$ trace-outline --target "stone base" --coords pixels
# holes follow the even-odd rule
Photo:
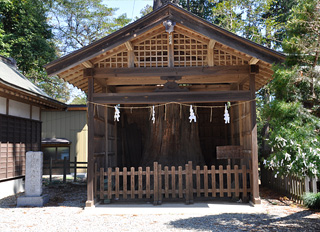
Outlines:
[[[22,196],[17,199],[17,206],[19,207],[26,206],[37,207],[41,207],[49,201],[49,195],[45,194],[47,195],[35,196]]]

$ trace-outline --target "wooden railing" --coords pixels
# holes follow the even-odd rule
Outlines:
[[[267,187],[278,192],[283,194],[287,196],[292,200],[297,202],[298,203],[302,203],[302,197],[304,193],[312,191],[312,192],[317,193],[317,179],[315,178],[300,178],[296,176],[290,175],[285,176],[281,175],[275,176],[275,172],[271,170],[266,170],[264,175],[262,184]]]
[[[51,160],[45,161],[43,163],[43,171],[49,175],[49,181],[51,184],[52,180],[52,175],[54,174],[63,175],[63,183],[66,183],[66,177],[70,172],[72,170],[74,174],[74,180],[72,181],[76,182],[77,180],[77,169],[87,169],[87,162],[78,162],[76,156],[74,160],[74,162],[70,161],[65,158],[63,159],[65,160],[52,160],[52,158],[49,159]]]
[[[232,168],[228,164],[225,169],[221,164],[217,169],[212,165],[210,169],[206,166],[196,166],[194,170],[191,162],[186,163],[184,170],[181,165],[177,168],[173,166],[169,169],[166,165],[162,170],[162,165],[155,162],[153,166],[153,171],[149,166],[143,170],[141,166],[136,170],[133,166],[128,170],[125,166],[121,172],[119,167],[114,169],[108,168],[105,172],[104,168],[98,169],[95,165],[95,196],[101,200],[109,199],[108,200],[118,199],[122,200],[131,199],[152,199],[154,204],[161,204],[164,199],[185,199],[187,204],[192,203],[195,197],[232,197],[248,199],[248,196],[251,191],[251,186],[250,181],[252,178],[252,170],[243,165],[241,169],[235,164]]]

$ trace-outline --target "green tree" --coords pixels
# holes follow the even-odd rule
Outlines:
[[[50,15],[49,13],[50,23],[53,28],[53,32],[55,36],[57,47],[60,53],[58,55],[64,55],[89,44],[119,29],[131,21],[131,20],[127,18],[126,14],[121,15],[117,18],[113,18],[116,8],[110,8],[103,4],[101,0],[61,0],[51,1],[53,0],[46,2],[50,8]]]
[[[54,98],[58,95],[61,96],[61,100],[68,100],[68,89],[66,88],[64,83],[56,78],[48,78],[43,66],[55,58],[55,51],[53,43],[53,34],[51,33],[51,29],[47,22],[46,14],[47,10],[41,0],[26,0],[22,1],[14,0],[0,0],[0,55],[8,57],[13,57],[17,62],[18,67],[25,76],[45,91],[50,96]]]
[[[86,95],[82,94],[84,95],[79,95],[74,98],[70,104],[83,105],[85,105],[87,103],[87,99]]]
[[[200,17],[209,21],[213,20],[212,19],[212,10],[215,5],[214,1],[206,0],[189,0],[189,6],[188,8],[188,0],[180,0],[180,2],[179,2],[182,7],[187,10],[189,8],[190,10],[192,13]]]
[[[319,50],[320,6],[318,1],[312,0],[298,0],[296,6],[294,6],[286,28],[287,36],[283,44],[283,49],[288,55],[286,66],[278,67],[275,73],[275,77],[270,87],[271,92],[274,99],[270,104],[264,106],[263,110],[265,117],[271,118],[270,123],[271,133],[270,131],[269,141],[272,151],[270,157],[264,160],[267,167],[277,170],[278,174],[292,173],[301,176],[312,176],[319,175],[320,171],[320,138],[319,134],[320,126],[319,102],[320,96],[319,71],[317,67],[319,63]]]

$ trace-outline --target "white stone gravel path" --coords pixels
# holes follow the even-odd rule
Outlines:
[[[67,185],[49,188],[44,191],[50,194],[51,200],[45,207],[35,208],[24,207],[20,208],[16,208],[16,196],[0,200],[0,232],[32,231],[37,232],[55,232],[59,231],[63,232],[70,231],[96,232],[147,231],[147,232],[180,231],[288,231],[292,232],[297,231],[320,231],[320,213],[311,211],[295,206],[294,207],[267,199],[262,199],[262,205],[257,207],[253,207],[247,204],[227,203],[196,203],[191,205],[179,204],[171,204],[165,203],[160,206],[154,206],[151,204],[132,204],[130,205],[118,204],[101,205],[92,210],[83,209],[86,196],[84,188],[75,189]]]

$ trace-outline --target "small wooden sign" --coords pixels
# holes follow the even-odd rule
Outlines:
[[[217,146],[216,149],[217,155],[217,159],[239,159],[243,158],[243,151],[242,146],[237,146],[232,145],[228,146]]]

